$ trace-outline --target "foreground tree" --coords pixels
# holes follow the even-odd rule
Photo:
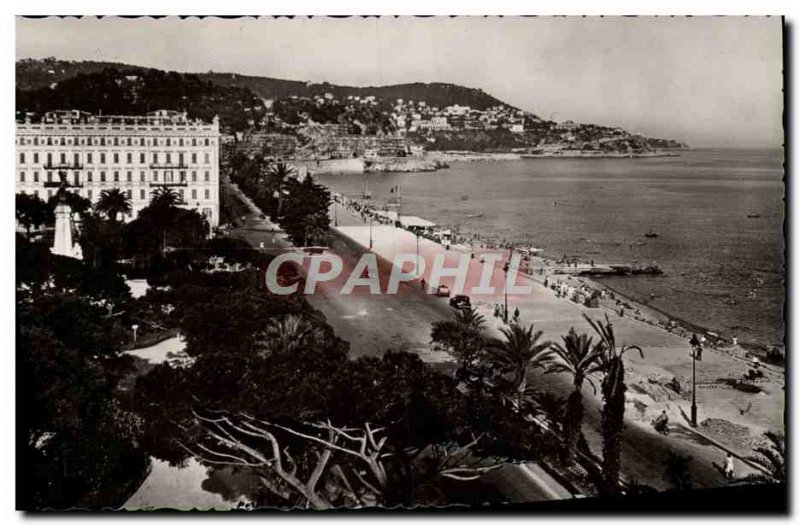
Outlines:
[[[767,445],[754,448],[755,455],[747,457],[748,460],[760,466],[764,471],[748,475],[745,480],[749,482],[764,483],[781,483],[786,481],[785,444],[785,437],[772,431],[768,431],[763,435],[767,440]]]
[[[106,216],[110,222],[117,222],[120,214],[130,214],[132,210],[131,201],[125,192],[116,188],[101,191],[99,199],[95,206],[95,209]]]
[[[516,324],[511,325],[500,329],[504,339],[492,341],[488,348],[487,360],[494,370],[504,375],[511,375],[510,386],[514,393],[513,402],[517,411],[521,413],[526,399],[530,394],[528,390],[528,376],[535,368],[544,368],[549,361],[550,356],[549,349],[551,345],[551,341],[540,341],[543,331],[535,331],[533,325],[526,327]]]
[[[600,338],[603,345],[599,354],[599,361],[604,375],[601,386],[604,401],[601,418],[601,424],[603,439],[603,486],[601,490],[608,494],[615,494],[619,492],[620,457],[620,448],[621,436],[624,426],[625,392],[627,388],[624,381],[625,368],[623,359],[626,352],[632,350],[638,351],[643,358],[643,352],[640,347],[633,345],[627,345],[617,346],[612,324],[606,315],[605,322],[595,321],[585,315],[584,316]]]
[[[461,379],[467,379],[479,373],[479,366],[486,350],[486,339],[483,333],[485,324],[485,318],[477,312],[476,308],[464,309],[457,309],[453,308],[452,319],[433,323],[431,333],[431,342],[436,350],[446,352],[455,358],[458,363],[457,376]]]
[[[567,400],[566,417],[563,427],[565,436],[564,462],[570,465],[574,460],[574,456],[581,429],[584,410],[582,388],[586,379],[596,392],[596,388],[590,376],[593,373],[601,369],[600,356],[602,352],[602,342],[594,343],[592,338],[585,334],[578,334],[572,327],[568,334],[562,337],[563,344],[556,343],[552,344],[551,351],[555,359],[549,365],[547,371],[551,373],[565,373],[572,376],[573,389]]]
[[[281,212],[277,217],[279,223],[289,236],[293,243],[300,246],[306,246],[310,243],[316,243],[321,242],[329,227],[330,221],[328,213],[331,202],[330,193],[325,187],[314,182],[310,175],[301,182],[294,179],[288,179],[286,186],[286,195],[283,201]]]
[[[51,211],[45,202],[37,196],[24,193],[17,193],[15,199],[15,214],[17,222],[30,234],[32,228],[38,228],[45,224],[54,220]]]

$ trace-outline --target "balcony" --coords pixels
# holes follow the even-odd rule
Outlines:
[[[47,162],[42,166],[46,170],[83,170],[83,164],[79,163],[57,163]]]
[[[153,169],[178,170],[184,169],[188,169],[188,163],[150,163],[150,168]]]
[[[151,181],[148,186],[155,187],[188,187],[188,181],[184,180],[179,181]]]
[[[46,188],[58,188],[62,185],[60,181],[47,181],[42,184]],[[82,182],[72,183],[66,182],[65,187],[68,188],[81,188],[84,186]]]

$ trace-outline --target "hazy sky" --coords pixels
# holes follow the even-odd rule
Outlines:
[[[423,18],[337,19],[316,17],[312,19],[108,19],[17,19],[16,58],[54,57],[75,60],[107,60],[180,71],[201,72],[209,70],[361,86],[414,82],[450,82],[482,89],[500,99],[546,118],[613,125],[650,135],[687,141],[694,146],[779,146],[782,142],[782,30],[780,18]]]

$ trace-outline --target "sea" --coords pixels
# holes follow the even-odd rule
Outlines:
[[[575,258],[600,264],[658,265],[664,272],[661,276],[609,277],[599,280],[607,287],[677,318],[747,343],[779,346],[783,340],[783,308],[785,299],[783,150],[695,149],[671,157],[584,159],[545,158],[487,162],[453,162],[449,169],[420,173],[372,173],[316,176],[317,180],[337,192],[355,196],[367,188],[376,207],[400,196],[402,215],[416,215],[468,235],[542,248],[546,256]]]

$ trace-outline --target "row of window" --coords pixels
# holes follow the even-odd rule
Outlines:
[[[176,171],[172,170],[163,170],[163,182],[176,182],[187,183],[187,170]],[[81,183],[80,170],[73,173],[73,184],[77,185]],[[19,182],[23,183],[27,182],[27,175],[25,171],[19,171]],[[32,171],[32,182],[36,183],[40,182],[40,175],[38,171]],[[53,171],[47,171],[45,175],[47,182],[55,182]],[[92,171],[86,172],[85,182],[94,182],[94,176]],[[152,170],[152,182],[159,182],[159,170]],[[191,171],[190,175],[192,183],[198,182],[198,171]],[[112,171],[113,182],[120,182],[120,171]],[[106,171],[99,171],[99,182],[106,182]],[[133,182],[133,171],[127,171],[125,175],[127,182]],[[146,182],[146,171],[140,171],[139,176],[139,182]],[[204,182],[210,182],[211,178],[210,171],[203,172]]]
[[[163,161],[166,164],[171,164],[175,159],[179,165],[185,165],[186,156],[185,152],[178,152],[174,158],[172,152],[165,152],[160,155],[157,151],[151,154],[151,163],[156,164]],[[32,158],[32,164],[38,164],[40,161],[40,153],[34,152],[30,158],[25,152],[19,152],[19,164],[26,164],[28,159]],[[69,162],[68,157],[66,152],[61,152],[57,157],[60,165],[65,165]],[[71,162],[76,166],[81,164],[81,154],[74,151]],[[133,164],[135,155],[131,152],[127,152],[124,157],[127,164]],[[119,164],[121,158],[119,152],[114,152],[110,157],[114,164]],[[94,164],[94,157],[93,152],[87,152],[85,156],[87,164]],[[198,154],[193,152],[189,156],[191,164],[198,164]],[[138,158],[140,165],[146,162],[146,152],[139,152]],[[54,157],[52,153],[46,153],[46,165],[52,165]],[[104,152],[99,154],[99,164],[105,164],[107,161],[107,156]],[[204,155],[204,164],[210,164],[210,153],[206,152]]]
[[[68,137],[64,136],[58,137],[40,137],[36,136],[31,138],[27,137],[18,138],[17,145],[48,145],[46,146],[59,145],[63,146],[70,145],[129,146],[148,146],[152,145],[179,146],[209,146],[215,144],[215,139],[205,138],[200,139],[196,138],[155,138],[131,137],[124,138],[118,137]]]
[[[88,189],[83,192],[79,192],[79,194],[88,199],[93,201],[95,194],[92,189]],[[138,193],[138,200],[147,200],[149,198],[145,189],[140,189]],[[192,201],[198,199],[198,193],[196,189],[192,189],[189,194]],[[52,198],[56,190],[48,189],[45,194],[48,199]],[[186,197],[184,189],[178,189],[177,193],[183,201]],[[134,194],[132,190],[129,189],[124,191],[129,199],[134,199]],[[210,189],[204,189],[204,200],[210,200]],[[40,195],[39,190],[33,190],[33,195],[38,196]],[[97,195],[99,198],[99,191]]]

